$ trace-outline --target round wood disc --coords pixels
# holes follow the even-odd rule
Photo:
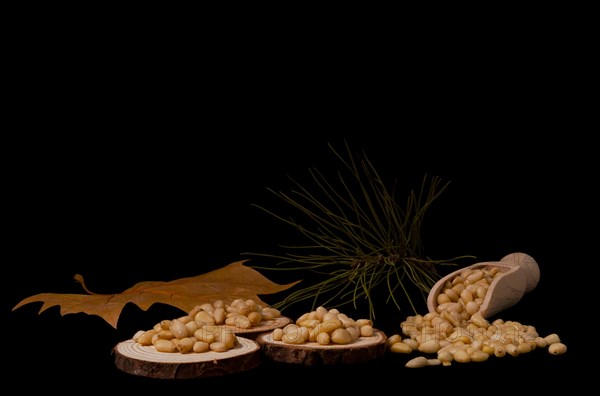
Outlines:
[[[255,340],[260,346],[263,354],[270,359],[280,362],[298,364],[303,364],[309,366],[339,364],[351,364],[369,361],[383,356],[386,350],[386,346],[387,336],[381,331],[374,329],[374,334],[370,337],[361,337],[350,344],[340,345],[333,344],[329,345],[321,345],[315,342],[309,342],[302,344],[290,344],[273,340],[272,332],[259,335]]]
[[[216,352],[210,351],[199,353],[173,353],[159,352],[152,346],[143,346],[132,340],[123,341],[116,345],[114,349],[116,367],[130,374],[147,377],[166,379],[187,379],[223,375],[248,370],[257,366],[260,362],[260,347],[255,341],[238,336],[238,346],[224,352]]]
[[[288,324],[291,323],[291,319],[287,317],[281,316],[271,320],[263,321],[249,329],[245,329],[239,328],[235,326],[223,325],[219,325],[222,327],[232,331],[237,335],[242,335],[246,338],[254,339],[260,334],[274,330],[276,328],[282,328]]]

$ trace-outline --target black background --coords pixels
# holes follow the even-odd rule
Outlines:
[[[584,225],[590,214],[592,143],[585,137],[590,108],[580,97],[580,70],[587,63],[568,45],[557,39],[512,49],[500,36],[483,43],[434,39],[435,46],[398,55],[405,46],[389,47],[358,40],[342,45],[336,41],[311,50],[300,40],[272,42],[235,35],[217,44],[211,37],[184,44],[171,40],[86,35],[84,40],[72,31],[56,29],[52,35],[35,34],[14,50],[8,111],[12,119],[4,146],[5,251],[3,304],[5,377],[20,384],[39,383],[47,388],[78,391],[80,379],[90,388],[134,386],[141,390],[192,389],[217,386],[231,390],[260,389],[280,380],[292,391],[298,383],[315,392],[317,382],[330,389],[352,389],[355,382],[402,389],[403,385],[437,378],[442,385],[466,379],[485,382],[501,376],[509,388],[512,380],[531,382],[570,377],[581,370],[586,341],[578,314],[587,262]],[[98,293],[117,293],[142,280],[172,280],[197,275],[243,258],[242,251],[268,251],[280,243],[297,241],[298,235],[255,208],[251,204],[278,204],[266,188],[289,190],[289,175],[306,181],[309,167],[333,173],[337,165],[328,144],[343,148],[344,142],[366,153],[385,180],[396,180],[401,189],[417,188],[425,173],[451,183],[427,214],[422,236],[426,254],[434,258],[475,255],[463,264],[497,260],[512,252],[526,252],[536,259],[542,272],[538,287],[498,317],[534,325],[542,335],[557,332],[570,350],[563,356],[551,356],[543,349],[515,358],[491,359],[485,363],[407,370],[403,365],[411,356],[387,354],[380,360],[352,367],[295,367],[264,361],[259,368],[225,377],[180,381],[153,380],[122,373],[115,366],[111,348],[137,331],[181,313],[172,307],[158,304],[145,311],[127,304],[116,330],[98,317],[81,314],[61,316],[56,306],[38,316],[39,303],[10,311],[22,299],[41,292],[81,293],[73,275],[82,273],[90,289]],[[374,324],[389,335],[399,331],[399,324],[407,314],[383,305]],[[276,281],[294,280],[296,275],[264,274]],[[355,318],[366,313],[348,311]]]

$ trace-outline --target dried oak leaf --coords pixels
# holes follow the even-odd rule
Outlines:
[[[246,260],[230,263],[219,269],[198,276],[183,278],[167,282],[157,281],[147,281],[138,283],[119,294],[95,294],[86,289],[82,276],[78,275],[74,278],[81,283],[88,294],[71,294],[43,293],[31,296],[22,300],[14,307],[13,311],[26,304],[37,302],[43,302],[39,314],[51,307],[59,304],[61,315],[76,313],[83,313],[100,316],[113,327],[116,328],[119,317],[124,306],[128,303],[133,303],[146,310],[155,303],[162,303],[174,306],[186,312],[190,311],[196,306],[203,303],[212,303],[219,299],[229,303],[238,298],[252,299],[267,306],[257,295],[272,294],[291,288],[300,281],[284,285],[274,283],[255,270],[243,265]]]

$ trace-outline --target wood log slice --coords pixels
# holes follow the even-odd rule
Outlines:
[[[169,353],[156,351],[155,346],[143,346],[132,340],[122,341],[113,348],[117,368],[127,373],[139,376],[163,379],[189,379],[203,377],[218,376],[252,369],[260,364],[260,347],[255,341],[241,337],[237,337],[239,343],[236,347],[224,352],[216,352],[210,351],[199,353]]]
[[[375,329],[372,337],[361,337],[349,344],[341,345],[334,344],[326,345],[321,345],[315,342],[309,342],[302,344],[290,344],[273,340],[272,332],[259,335],[256,339],[261,348],[262,354],[266,357],[274,361],[310,366],[344,364],[352,364],[366,362],[383,356],[386,350],[387,336],[381,331]]]
[[[235,326],[225,325],[220,325],[220,326],[233,332],[238,336],[243,336],[244,338],[255,339],[259,335],[273,330],[276,328],[282,328],[288,324],[290,324],[292,320],[288,317],[280,316],[280,317],[270,320],[263,321],[249,329],[243,329]]]

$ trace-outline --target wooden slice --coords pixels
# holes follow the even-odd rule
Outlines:
[[[282,316],[271,320],[263,321],[257,325],[249,329],[243,329],[235,326],[223,325],[220,326],[226,329],[233,331],[237,335],[243,335],[243,337],[251,339],[256,339],[257,336],[264,333],[269,332],[277,328],[282,328],[288,324],[291,323],[291,319],[287,317]]]
[[[290,344],[273,340],[272,332],[262,334],[257,337],[256,341],[260,346],[263,354],[270,359],[280,362],[297,364],[301,364],[309,366],[343,364],[351,364],[369,361],[383,356],[386,350],[387,336],[381,331],[374,329],[374,334],[370,337],[361,337],[350,344],[342,345],[333,344],[329,345],[321,345],[315,342],[309,342],[302,344]]]
[[[143,346],[132,340],[123,341],[115,346],[114,350],[116,367],[127,373],[139,376],[164,379],[187,379],[203,377],[218,376],[252,369],[260,363],[260,346],[254,341],[238,336],[239,345],[225,352],[216,352],[210,351],[199,353],[173,353],[159,352],[152,346]]]

